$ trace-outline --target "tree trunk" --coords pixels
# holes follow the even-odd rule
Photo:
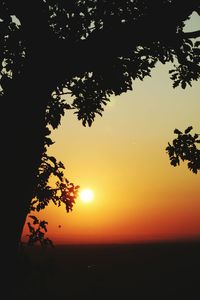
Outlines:
[[[5,92],[5,96],[1,100],[1,109],[3,117],[1,118],[2,138],[1,142],[2,148],[1,162],[3,173],[3,181],[2,186],[6,194],[2,200],[2,207],[3,211],[8,217],[7,222],[9,226],[3,226],[4,241],[9,245],[11,249],[16,249],[18,245],[32,196],[35,178],[40,161],[43,148],[45,124],[45,114],[46,106],[49,100],[52,89],[52,80],[50,81],[52,74],[50,70],[51,61],[48,56],[50,47],[48,43],[48,24],[43,8],[43,2],[39,0],[29,2],[23,0],[19,3],[13,3],[14,9],[22,24],[22,34],[26,48],[26,52],[25,63],[20,74],[14,74],[13,79]]]
[[[4,267],[3,271],[5,282],[4,287],[10,284],[10,280],[13,275],[14,283],[18,274],[17,253],[19,243],[22,231],[26,218],[33,193],[33,189],[35,184],[35,177],[39,166],[43,148],[45,123],[45,109],[50,96],[50,91],[47,83],[48,79],[44,77],[36,67],[38,62],[31,60],[31,64],[35,67],[28,67],[19,80],[13,81],[8,93],[1,99],[1,126],[2,130],[1,139],[1,169],[2,173],[1,185],[2,189],[1,210],[5,218],[1,218],[1,228],[2,256]],[[7,292],[13,290],[8,287]]]
[[[22,27],[21,31],[23,42],[26,47],[26,51],[25,64],[20,74],[13,73],[13,78],[9,86],[6,87],[5,94],[1,99],[1,119],[0,117],[1,139],[1,208],[2,214],[0,219],[1,229],[1,272],[3,279],[1,279],[1,293],[4,294],[6,299],[22,299],[21,295],[16,295],[19,285],[24,285],[21,281],[21,267],[17,260],[19,242],[29,208],[33,193],[37,171],[40,163],[43,148],[45,129],[45,111],[53,86],[51,64],[51,60],[49,56],[49,50],[52,51],[49,42],[48,24],[45,13],[43,9],[43,1],[38,0],[34,1],[27,1],[23,0],[19,3],[13,2],[14,13],[19,17]]]

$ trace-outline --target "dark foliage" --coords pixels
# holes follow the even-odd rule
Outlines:
[[[196,174],[200,169],[200,149],[197,147],[200,142],[199,134],[191,134],[192,126],[190,126],[183,132],[177,129],[174,130],[174,133],[178,136],[173,140],[172,144],[168,143],[166,150],[169,156],[171,165],[175,167],[179,165],[181,161],[186,161],[189,170]]]
[[[49,102],[47,109],[49,113],[47,120],[55,129],[60,122],[60,116],[64,114],[64,110],[70,108],[75,109],[78,119],[82,120],[84,127],[87,123],[90,127],[96,114],[102,115],[103,110],[111,94],[117,95],[132,89],[132,83],[136,78],[143,80],[145,76],[151,76],[151,71],[159,60],[163,64],[169,62],[174,63],[174,68],[170,71],[173,87],[180,86],[184,89],[187,84],[191,85],[193,80],[198,80],[200,76],[199,56],[200,50],[200,42],[194,42],[193,38],[200,35],[195,33],[188,34],[184,33],[184,22],[194,10],[199,13],[199,1],[194,0],[180,4],[177,0],[138,1],[134,0],[125,1],[89,0],[82,1],[78,0],[64,1],[45,0],[39,1],[40,5],[35,5],[34,9],[41,9],[43,18],[41,26],[47,26],[40,29],[45,31],[48,38],[49,59],[56,60],[59,68],[52,64],[52,72],[59,72],[51,76],[56,78],[52,88],[52,98]],[[2,92],[9,87],[9,81],[23,72],[24,62],[29,54],[29,42],[23,26],[26,20],[23,15],[26,9],[25,5],[14,4],[12,0],[2,1],[0,6],[1,16],[1,50],[1,78]],[[62,96],[67,93],[71,96],[71,104],[67,104]],[[65,67],[59,65],[61,60]],[[69,58],[73,63],[72,67]]]
[[[44,221],[40,221],[36,216],[31,215],[29,216],[32,220],[32,224],[29,222],[27,223],[29,228],[30,234],[27,236],[29,237],[28,242],[28,246],[32,246],[37,243],[39,242],[42,247],[50,246],[54,246],[53,245],[52,241],[48,238],[45,237],[45,233],[47,232],[47,226],[48,222]]]
[[[52,140],[48,135],[50,134],[50,130],[46,129],[45,144],[44,151],[41,159],[41,163],[38,170],[37,179],[29,211],[32,212],[36,211],[38,212],[47,206],[51,200],[58,208],[63,203],[67,212],[72,211],[76,199],[78,195],[79,186],[72,183],[65,177],[63,171],[65,168],[62,162],[57,162],[56,158],[47,154],[47,150],[49,146],[53,144]],[[48,222],[44,220],[40,221],[37,217],[33,215],[28,216],[33,219],[32,225],[29,221],[27,223],[30,234],[28,236],[28,246],[33,245],[39,242],[41,246],[53,246],[53,241],[46,237],[47,227]],[[49,182],[53,177],[54,181],[56,180],[54,188]],[[56,112],[54,115],[54,119],[56,119]],[[48,112],[46,115],[48,119]]]

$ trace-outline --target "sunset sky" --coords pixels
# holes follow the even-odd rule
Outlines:
[[[40,217],[48,221],[48,236],[56,243],[117,243],[184,238],[200,237],[200,175],[191,173],[185,164],[175,168],[170,165],[165,149],[167,145],[175,136],[172,131],[176,128],[183,130],[192,125],[196,133],[200,132],[200,87],[199,82],[194,82],[192,87],[183,90],[179,88],[173,89],[168,72],[169,66],[158,65],[152,72],[152,77],[147,78],[142,82],[138,80],[133,83],[133,91],[117,97],[112,97],[110,102],[106,107],[102,118],[97,117],[92,127],[83,127],[81,123],[72,112],[67,112],[60,127],[52,133],[52,138],[55,143],[48,152],[66,165],[65,175],[68,179],[84,188],[90,188],[94,194],[93,202],[85,203],[78,199],[72,212],[66,213],[64,205],[58,208],[52,204],[45,211],[41,212]],[[196,14],[186,29],[200,29],[200,18]]]

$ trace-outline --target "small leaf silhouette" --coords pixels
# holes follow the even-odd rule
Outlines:
[[[181,82],[181,86],[184,90],[186,87],[186,82],[184,81]]]
[[[185,134],[188,134],[193,128],[194,127],[190,126],[185,130]]]
[[[176,129],[174,131],[175,134],[182,134],[182,132],[180,130]]]

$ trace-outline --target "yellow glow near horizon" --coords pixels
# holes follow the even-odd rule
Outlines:
[[[92,202],[94,198],[94,194],[92,190],[90,189],[83,189],[80,193],[80,199],[83,201],[81,202],[88,203]]]

